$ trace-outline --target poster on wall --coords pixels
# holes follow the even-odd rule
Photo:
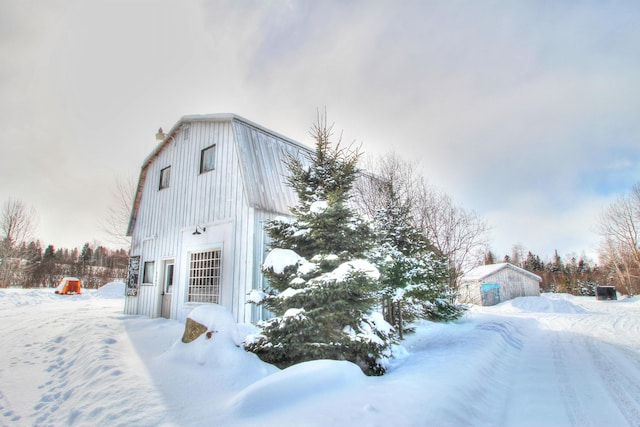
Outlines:
[[[139,282],[140,260],[140,256],[134,256],[129,258],[126,285],[126,296],[137,296],[138,292]]]

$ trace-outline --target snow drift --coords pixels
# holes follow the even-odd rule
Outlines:
[[[0,353],[0,424],[15,426],[51,425],[62,426],[160,425],[165,426],[337,425],[452,426],[542,426],[625,426],[640,425],[640,299],[600,302],[592,298],[548,295],[518,299],[492,307],[475,307],[456,323],[440,324],[423,321],[395,352],[388,371],[383,377],[365,377],[357,366],[345,361],[311,361],[279,371],[236,345],[254,327],[225,323],[225,313],[215,308],[193,314],[217,331],[209,340],[204,334],[188,345],[179,341],[185,324],[176,321],[123,315],[123,284],[112,285],[68,298],[56,298],[52,290],[0,290],[0,332],[7,344]]]

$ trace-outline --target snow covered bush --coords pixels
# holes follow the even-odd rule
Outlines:
[[[370,233],[369,227],[347,204],[349,191],[357,175],[358,152],[330,144],[331,128],[320,120],[311,131],[316,140],[316,154],[306,162],[290,157],[287,165],[291,174],[288,181],[297,194],[299,202],[291,211],[294,220],[278,218],[267,222],[265,228],[271,240],[271,250],[263,266],[263,271],[269,282],[269,288],[252,294],[251,299],[274,313],[275,317],[262,322],[262,333],[244,344],[246,349],[257,354],[263,360],[283,368],[305,361],[321,359],[347,360],[355,363],[368,375],[380,375],[384,373],[392,337],[389,326],[372,317],[372,309],[378,302],[379,270],[363,257],[368,249]]]

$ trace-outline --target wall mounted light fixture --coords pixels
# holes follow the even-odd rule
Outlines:
[[[204,227],[196,226],[196,228],[192,235],[199,235],[205,232],[206,231],[206,227]]]

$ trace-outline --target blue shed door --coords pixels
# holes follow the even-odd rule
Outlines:
[[[500,288],[498,284],[482,284],[481,288],[482,296],[482,306],[489,306],[498,304],[500,301]]]

